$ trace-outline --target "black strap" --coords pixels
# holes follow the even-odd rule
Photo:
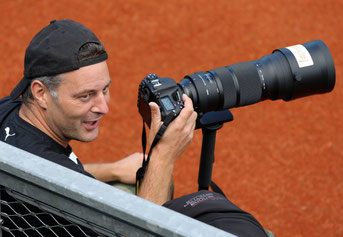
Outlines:
[[[140,186],[145,174],[148,164],[150,160],[150,156],[153,148],[159,142],[168,126],[170,123],[174,118],[174,114],[170,113],[164,121],[163,123],[156,134],[149,150],[149,152],[146,159],[145,160],[146,147],[147,139],[145,126],[145,122],[143,119],[142,139],[143,156],[142,167],[139,168],[136,173],[136,195],[138,194]]]
[[[225,198],[226,196],[222,190],[221,190],[217,184],[216,184],[211,180],[210,186],[213,191],[214,192],[218,193],[224,196]]]
[[[136,175],[136,189],[135,191],[137,196],[139,190],[140,184],[143,178],[145,173],[146,161],[145,157],[146,149],[146,142],[147,144],[146,138],[146,134],[145,123],[143,119],[143,125],[141,141],[142,143],[143,153],[142,166],[137,170]]]

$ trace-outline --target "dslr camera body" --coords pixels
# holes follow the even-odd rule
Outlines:
[[[149,105],[150,102],[154,102],[159,105],[160,108],[162,121],[164,121],[167,116],[177,117],[180,112],[184,106],[182,98],[183,93],[173,79],[169,78],[160,78],[155,74],[148,74],[142,81],[139,86],[138,105],[139,111],[143,119],[147,124],[150,128],[151,120],[151,113]]]

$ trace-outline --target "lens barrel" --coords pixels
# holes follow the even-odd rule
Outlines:
[[[193,101],[193,105],[198,113],[202,113],[221,110],[248,105],[267,99],[273,100],[282,99],[286,101],[310,95],[325,93],[332,91],[335,84],[335,68],[332,56],[327,46],[320,39],[303,44],[274,50],[272,54],[265,56],[258,60],[243,62],[211,70],[207,72],[203,72],[187,75],[184,79],[180,81],[179,86]]]

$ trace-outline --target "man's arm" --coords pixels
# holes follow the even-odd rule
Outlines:
[[[157,204],[162,204],[169,200],[170,196],[170,188],[175,161],[187,147],[190,143],[192,139],[197,115],[194,111],[192,102],[190,98],[185,95],[183,97],[185,106],[177,118],[169,125],[161,139],[153,149],[151,154],[150,161],[138,194],[141,197]],[[150,145],[162,122],[159,107],[154,103],[150,103],[152,118],[150,136],[149,134]]]
[[[97,179],[104,182],[115,181],[122,182],[120,183],[134,184],[136,180],[136,171],[141,167],[143,158],[143,153],[135,153],[121,160],[115,162],[109,163],[93,163],[84,165],[85,170],[91,174]]]

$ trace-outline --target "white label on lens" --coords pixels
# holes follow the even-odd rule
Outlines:
[[[291,46],[286,48],[289,49],[295,57],[297,61],[299,68],[308,67],[306,66],[311,66],[314,64],[311,56],[307,49],[302,45],[298,45]]]

